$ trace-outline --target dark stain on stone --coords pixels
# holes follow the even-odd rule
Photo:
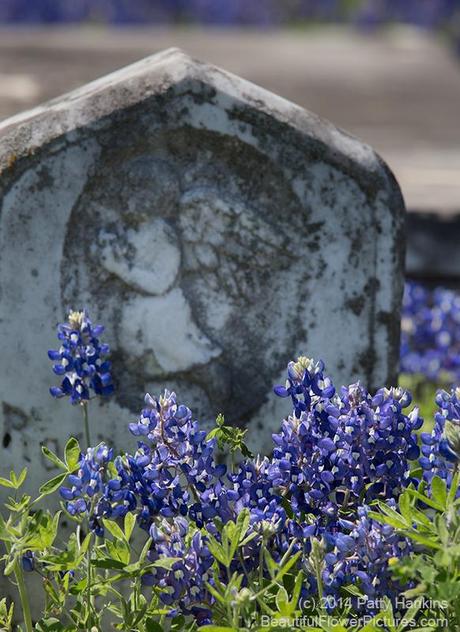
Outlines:
[[[3,414],[5,422],[5,426],[9,429],[21,430],[26,426],[28,421],[28,417],[24,411],[17,407],[10,405],[3,401]]]
[[[3,437],[2,444],[5,449],[9,447],[11,443],[12,438],[10,433],[9,432],[5,432]]]
[[[54,179],[51,175],[48,168],[46,166],[42,166],[37,170],[38,180],[36,187],[38,191],[41,191],[48,188],[52,187],[54,184]]]
[[[345,306],[351,310],[356,316],[360,316],[364,308],[366,302],[365,297],[361,295],[362,296],[357,296],[349,299],[345,302]]]

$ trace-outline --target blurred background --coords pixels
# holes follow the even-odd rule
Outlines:
[[[221,66],[326,118],[376,148],[398,178],[408,208],[406,273],[409,280],[423,285],[407,284],[403,316],[401,364],[411,387],[415,381],[449,385],[460,381],[460,269],[460,0],[0,0],[0,120],[61,94],[116,69],[169,46],[179,46],[193,56]]]

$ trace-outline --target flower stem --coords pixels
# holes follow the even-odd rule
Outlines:
[[[90,540],[90,545],[88,546],[87,557],[87,582],[86,591],[87,613],[88,619],[87,617],[88,630],[92,629],[91,628],[91,611],[92,609],[91,594],[91,542]]]
[[[24,622],[27,632],[33,632],[33,628],[31,616],[30,607],[28,596],[20,561],[18,560],[15,564],[14,572],[17,583],[21,604],[23,612]]]
[[[85,438],[87,446],[87,448],[91,447],[90,432],[89,426],[88,411],[87,403],[83,403],[82,406],[83,410],[84,426]]]

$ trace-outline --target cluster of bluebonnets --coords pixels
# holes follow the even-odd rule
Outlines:
[[[166,391],[158,397],[145,396],[145,406],[137,421],[129,424],[129,431],[139,440],[136,452],[117,455],[104,443],[82,452],[78,469],[59,490],[70,515],[88,518],[90,529],[99,537],[105,537],[104,518],[116,520],[133,511],[139,527],[152,537],[148,557],[151,562],[166,557],[176,559],[172,568],[156,567],[143,574],[143,583],[160,591],[160,598],[171,612],[194,616],[199,625],[212,621],[210,606],[214,598],[209,590],[215,560],[207,544],[210,535],[219,538],[217,525],[235,521],[244,508],[250,512],[249,538],[242,555],[232,561],[232,570],[246,574],[261,564],[260,548],[267,547],[276,562],[288,551],[300,553],[298,564],[306,573],[301,596],[318,595],[320,581],[322,594],[336,596],[343,586],[354,585],[372,600],[385,596],[396,597],[401,588],[392,576],[388,561],[408,554],[413,548],[407,539],[369,516],[373,502],[380,499],[391,506],[408,486],[421,483],[414,475],[414,466],[420,465],[427,485],[435,473],[449,481],[460,454],[455,435],[448,427],[460,424],[460,391],[439,392],[437,398],[439,409],[432,434],[422,433],[422,452],[418,447],[417,432],[424,423],[416,407],[411,408],[411,395],[402,388],[382,388],[372,395],[358,383],[337,390],[321,362],[302,357],[288,365],[286,384],[274,387],[275,395],[292,401],[292,411],[281,424],[280,432],[273,435],[273,451],[270,456],[245,458],[232,468],[218,462],[215,437],[210,439],[187,406],[177,401],[176,394]],[[86,312],[71,312],[68,321],[57,330],[62,347],[50,353],[56,374],[64,376],[61,386],[50,391],[55,396],[68,396],[72,403],[86,404],[91,391],[104,396],[113,390],[107,347],[98,342],[102,327],[92,325]],[[314,540],[319,541],[323,556],[320,576],[311,571],[310,557]],[[23,559],[24,570],[33,568],[33,559]],[[420,297],[413,287],[412,301]]]
[[[102,325],[93,325],[90,320],[87,311],[71,311],[66,322],[58,325],[57,336],[61,347],[57,350],[48,350],[48,357],[54,362],[53,369],[54,373],[62,378],[61,386],[52,386],[49,391],[53,397],[59,398],[68,396],[72,405],[88,402],[91,394],[107,396],[111,394],[114,388],[110,371],[111,363],[107,358],[110,350],[108,345],[100,342],[98,336],[103,333],[104,329]]]
[[[431,289],[419,283],[408,281],[405,286],[401,326],[401,339],[400,368],[403,373],[419,375],[432,382],[455,384],[460,382],[460,297],[458,293],[452,290],[441,287]]]
[[[396,22],[405,22],[426,27],[437,27],[446,25],[455,14],[458,4],[456,0],[360,0],[298,0],[294,2],[272,0],[85,0],[6,0],[0,2],[0,21],[15,23],[46,23],[100,21],[120,24],[135,23],[173,23],[182,22],[227,25],[249,24],[266,26],[310,20],[327,21],[350,21],[367,25],[374,25]]]

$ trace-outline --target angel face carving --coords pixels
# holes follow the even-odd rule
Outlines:
[[[171,387],[201,415],[207,418],[222,410],[236,421],[242,421],[258,408],[266,394],[266,385],[276,376],[288,356],[302,319],[299,313],[306,280],[304,266],[297,265],[308,221],[299,210],[299,202],[280,173],[253,150],[238,151],[232,142],[201,131],[195,146],[178,132],[160,140],[148,150],[127,160],[122,154],[112,153],[86,188],[76,206],[65,245],[61,279],[64,304],[89,305],[107,325],[107,334],[114,342],[114,375],[122,376],[122,385],[118,390],[120,403],[137,411],[144,390]]]

